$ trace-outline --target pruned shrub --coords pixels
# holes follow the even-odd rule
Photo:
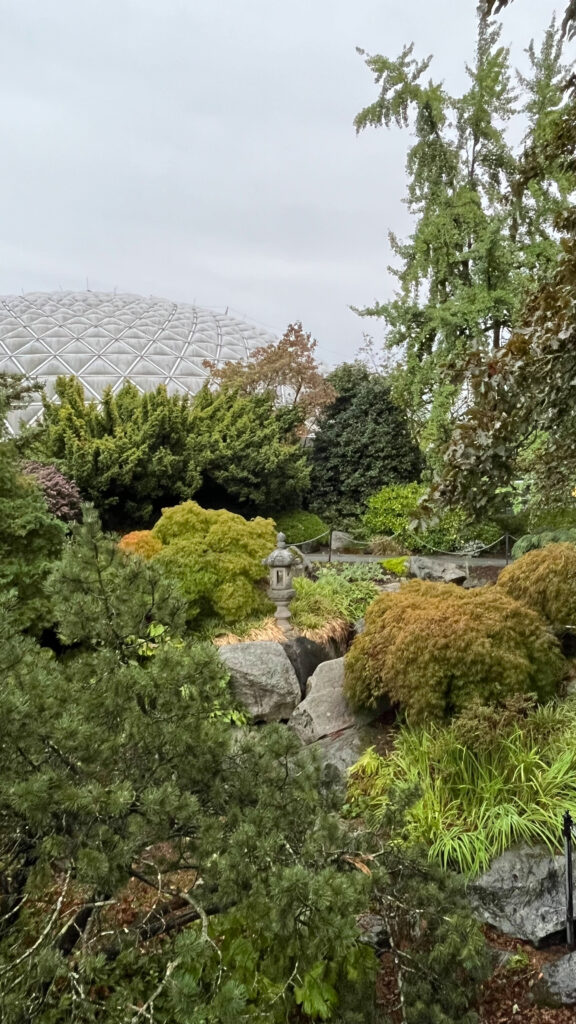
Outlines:
[[[128,553],[138,555],[143,558],[148,559],[152,558],[160,552],[163,548],[162,542],[149,530],[144,530],[140,531],[133,531],[123,536],[119,543],[119,548]]]
[[[249,521],[226,510],[205,510],[192,500],[165,510],[151,532],[154,539],[163,545],[162,550],[155,556],[163,565],[167,572],[176,578],[188,603],[188,617],[190,621],[203,617],[216,617],[229,624],[267,610],[269,605],[262,586],[268,575],[262,561],[276,546],[276,533],[273,521],[259,517]]]
[[[300,544],[324,536],[321,541],[327,545],[328,541],[329,528],[321,518],[313,513],[301,510],[295,510],[276,516],[276,524],[278,531],[284,532],[288,545]]]
[[[559,529],[557,530],[545,530],[538,532],[524,535],[517,540],[512,549],[512,555],[513,559],[519,558],[533,550],[538,550],[548,546],[549,544],[566,543],[571,543],[576,545],[576,529]]]
[[[36,461],[30,460],[22,463],[22,472],[33,479],[42,492],[48,509],[52,515],[65,522],[71,522],[80,519],[82,498],[81,494],[76,484],[68,478],[53,465],[45,465]]]
[[[412,581],[396,593],[382,593],[367,609],[365,630],[354,642],[346,658],[346,695],[355,706],[374,706],[384,694],[403,708],[412,723],[433,719],[441,720],[463,710],[475,697],[488,704],[502,701],[512,694],[534,692],[542,701],[553,695],[562,677],[565,664],[556,641],[539,616],[498,588],[484,588],[468,591],[449,585]]]
[[[388,538],[413,551],[457,551],[471,544],[484,545],[493,545],[501,535],[501,527],[493,522],[470,522],[468,514],[461,508],[438,510],[434,519],[427,524],[423,519],[419,503],[426,493],[426,487],[417,483],[387,485],[368,499],[367,510],[363,518],[364,526],[370,534],[379,538]],[[387,553],[380,543],[373,548],[379,553]]]
[[[559,636],[576,625],[576,544],[569,543],[552,543],[543,548],[530,551],[501,571],[497,584],[498,589],[519,601],[533,611],[541,615]]]
[[[407,576],[409,568],[409,558],[405,556],[384,559],[381,564],[384,569],[396,576],[403,577]]]

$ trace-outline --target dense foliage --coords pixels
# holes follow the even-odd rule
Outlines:
[[[57,518],[67,522],[75,521],[80,517],[82,497],[78,488],[74,482],[68,479],[53,465],[47,465],[31,460],[22,463],[22,472],[27,476],[31,477],[41,489],[49,511]]]
[[[365,631],[354,640],[346,659],[345,693],[354,705],[373,706],[385,694],[404,709],[411,724],[434,719],[439,720],[464,710],[475,696],[487,703],[497,703],[516,693],[535,693],[542,700],[554,694],[563,674],[564,664],[557,643],[538,615],[499,589],[487,588],[464,590],[451,585],[414,581],[403,586],[399,592],[381,594],[366,611]]]
[[[420,453],[409,434],[406,418],[392,400],[389,385],[385,378],[359,364],[345,364],[330,374],[329,380],[336,392],[336,398],[321,414],[309,453],[311,468],[310,506],[337,528],[349,518],[356,519],[369,495],[386,484],[417,479],[420,471]]]
[[[44,584],[52,562],[59,556],[65,532],[63,524],[52,515],[40,488],[35,481],[22,473],[13,441],[4,436],[2,425],[6,413],[26,398],[26,388],[15,378],[2,376],[0,380],[0,594],[12,593],[17,599],[17,616],[20,625],[38,631],[51,623],[50,605],[45,591]]]
[[[402,832],[404,814],[397,814],[396,805],[379,817],[379,824],[391,839],[385,845],[385,874],[381,883],[376,883],[376,909],[383,917],[393,954],[395,978],[398,992],[396,1003],[402,1015],[400,1019],[406,1024],[477,1024],[478,1018],[475,1009],[480,985],[490,974],[491,968],[488,950],[478,923],[472,918],[461,879],[429,862],[426,849],[397,842]],[[381,833],[376,837],[382,842]]]
[[[302,1008],[312,1017],[350,1022],[370,1021],[372,954],[359,943],[353,914],[365,905],[367,876],[353,867],[353,849],[332,811],[335,798],[287,730],[273,728],[234,738],[228,722],[230,703],[224,670],[213,647],[186,645],[176,640],[182,601],[156,563],[125,557],[112,538],[103,537],[89,509],[84,526],[76,526],[52,581],[60,634],[70,651],[59,661],[17,632],[5,601],[0,626],[1,691],[0,860],[2,867],[0,950],[0,1018],[8,1024],[97,1021],[126,1024],[145,1007],[147,1021],[234,1023],[243,1017],[282,1022]],[[142,657],[139,641],[153,624],[166,626],[168,638]]]
[[[308,483],[308,468],[296,435],[299,414],[291,409],[277,410],[269,393],[247,397],[225,387],[215,395],[205,388],[195,397],[168,394],[165,387],[143,394],[132,384],[127,384],[116,394],[106,390],[101,405],[86,399],[81,383],[74,378],[59,378],[54,400],[44,400],[44,424],[22,440],[23,447],[47,461],[54,460],[77,484],[84,498],[93,502],[110,524],[148,525],[161,506],[199,494],[225,504],[266,511],[298,503]]]
[[[512,556],[515,560],[530,551],[540,549],[550,544],[564,543],[568,543],[576,544],[576,529],[545,530],[531,534],[526,534],[517,540],[512,549]]]
[[[232,360],[221,366],[206,360],[204,365],[211,371],[211,380],[219,387],[231,387],[246,395],[267,393],[272,395],[276,406],[289,405],[298,411],[303,433],[310,428],[323,408],[335,398],[333,388],[319,367],[315,353],[317,342],[304,330],[300,321],[289,325],[283,336],[277,342],[255,348],[244,361]]]
[[[471,544],[482,545],[492,545],[501,535],[501,526],[488,520],[484,522],[472,522],[469,514],[462,508],[438,509],[433,519],[426,520],[420,504],[426,493],[426,488],[416,483],[390,485],[382,488],[368,499],[366,512],[363,517],[364,526],[371,536],[391,537],[404,547],[414,551],[438,551],[455,552]]]
[[[576,627],[576,544],[569,543],[551,543],[542,548],[530,551],[501,571],[497,584],[498,589],[524,604],[545,619],[555,632],[560,635]]]
[[[540,166],[530,186],[517,193],[519,154],[508,138],[508,124],[519,121],[531,140],[542,140],[556,115],[567,73],[561,62],[561,48],[556,27],[551,27],[540,52],[530,47],[531,75],[519,78],[520,92],[512,84],[508,50],[500,43],[500,32],[480,12],[475,60],[466,67],[470,85],[461,96],[450,96],[441,80],[425,79],[432,58],[419,61],[413,57],[413,46],[407,46],[396,61],[381,55],[365,57],[379,90],[377,99],[358,114],[355,123],[358,132],[369,126],[396,126],[412,129],[415,139],[407,157],[408,186],[407,205],[414,218],[414,230],[406,242],[391,236],[392,249],[398,258],[398,291],[392,301],[362,310],[363,314],[384,319],[387,346],[402,350],[395,393],[407,409],[424,447],[443,446],[450,436],[452,419],[465,409],[475,369],[503,347],[511,329],[520,324],[526,299],[534,289],[535,269],[545,278],[558,255],[555,219],[569,204],[569,184],[558,165]],[[439,469],[441,456],[432,449],[428,458]]]
[[[348,581],[343,574],[320,569],[317,580],[313,581],[304,577],[294,578],[294,587],[296,595],[291,604],[292,619],[295,625],[308,629],[319,629],[327,622],[338,619],[352,624],[363,616],[369,604],[375,599],[379,592],[375,583],[369,580]]]
[[[166,508],[152,531],[137,531],[124,537],[120,543],[121,550],[157,560],[166,574],[177,582],[187,602],[187,618],[190,623],[212,617],[230,624],[268,609],[263,585],[269,574],[262,561],[276,547],[276,532],[272,521],[259,518],[249,521],[240,516],[225,510],[206,510],[190,500],[172,508]]]
[[[488,361],[477,360],[473,370],[468,408],[453,430],[437,492],[446,500],[464,502],[477,509],[492,501],[495,488],[515,481],[524,452],[538,439],[538,458],[532,468],[542,492],[557,505],[567,501],[573,488],[575,464],[572,440],[574,434],[572,384],[575,376],[574,343],[576,324],[572,299],[576,280],[576,222],[573,203],[576,184],[576,99],[573,92],[556,90],[556,106],[539,131],[531,131],[519,166],[514,191],[519,198],[531,193],[542,180],[562,181],[562,191],[570,195],[571,203],[556,216],[556,227],[560,242],[559,254],[551,271],[536,267],[535,292],[522,311],[517,331],[506,346]],[[563,87],[574,85],[573,75],[564,74]]]
[[[319,543],[328,544],[329,526],[318,516],[308,511],[298,510],[283,513],[274,517],[277,529],[285,534],[288,544],[298,544],[321,537]]]
[[[559,823],[565,810],[576,813],[576,704],[574,700],[535,708],[529,701],[517,699],[498,709],[475,704],[446,726],[429,725],[425,728],[401,728],[392,751],[384,758],[371,749],[364,754],[351,773],[350,798],[356,811],[365,815],[375,828],[381,823],[398,786],[417,793],[405,819],[404,839],[425,844],[433,861],[471,875],[486,869],[493,858],[520,841],[545,845],[557,852],[560,841]]]

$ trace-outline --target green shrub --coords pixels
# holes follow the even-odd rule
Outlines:
[[[569,543],[576,544],[576,529],[562,529],[558,530],[550,530],[527,534],[519,538],[514,545],[511,553],[513,558],[516,559],[521,557],[530,551],[541,549],[550,544],[561,543]]]
[[[535,533],[545,531],[554,531],[576,529],[576,500],[569,505],[546,507],[540,503],[530,506],[526,509],[530,532]]]
[[[439,510],[436,518],[427,525],[423,520],[419,502],[426,495],[426,487],[416,483],[391,485],[383,488],[368,499],[368,507],[363,520],[368,531],[375,536],[392,537],[404,547],[412,551],[456,551],[473,542],[491,545],[502,535],[501,527],[494,522],[471,523],[467,514],[462,508]]]
[[[564,664],[557,642],[537,614],[498,589],[484,588],[468,591],[449,585],[412,581],[396,593],[382,593],[367,610],[365,631],[354,642],[346,658],[346,694],[354,705],[374,706],[383,694],[402,706],[412,724],[430,719],[441,719],[463,710],[476,696],[486,702],[501,702],[511,694],[533,692],[542,700],[554,694],[563,674]]]
[[[266,611],[268,606],[262,585],[267,578],[267,571],[261,561],[275,548],[276,532],[272,520],[257,518],[249,521],[225,510],[205,510],[192,500],[165,510],[151,532],[141,531],[128,537],[137,537],[136,552],[153,552],[153,556],[179,584],[188,605],[187,615],[189,623],[208,618],[217,618],[229,624]],[[127,551],[131,544],[124,544]]]
[[[396,558],[392,558],[384,559],[381,563],[384,569],[393,574],[402,577],[407,575],[409,564],[409,557],[398,557]]]
[[[382,580],[384,576],[381,563],[377,562],[354,562],[350,563],[342,562],[332,562],[330,563],[316,563],[316,569],[318,576],[322,577],[330,575],[337,575],[349,583],[364,582],[376,582]]]
[[[292,545],[299,544],[326,534],[322,539],[322,543],[328,544],[329,527],[315,514],[301,510],[296,510],[277,516],[275,521],[277,529],[285,534],[287,543]]]
[[[445,866],[473,875],[485,869],[493,858],[518,842],[543,843],[557,851],[560,841],[559,823],[565,809],[576,815],[576,700],[570,700],[537,708],[518,701],[501,710],[473,704],[467,712],[444,727],[401,728],[393,751],[384,759],[370,749],[351,771],[350,797],[354,813],[361,813],[372,826],[378,826],[398,786],[414,790],[419,794],[408,813],[404,837],[427,844],[432,859]]]
[[[309,629],[319,629],[329,620],[340,619],[352,623],[360,619],[379,592],[375,584],[369,581],[349,582],[339,573],[321,571],[319,578],[315,581],[302,577],[294,579],[296,595],[291,604],[292,618],[295,625]]]
[[[418,518],[418,503],[425,493],[425,488],[419,484],[414,482],[406,484],[393,484],[382,488],[368,499],[364,522],[369,532],[374,535],[381,535],[394,538],[409,547],[413,540],[414,534],[413,522]]]
[[[530,551],[501,571],[497,584],[498,588],[543,617],[557,634],[562,634],[570,627],[576,626],[576,546],[572,543],[552,543],[543,548]]]

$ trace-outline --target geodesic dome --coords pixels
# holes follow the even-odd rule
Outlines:
[[[36,377],[45,382],[47,396],[53,395],[56,377],[75,375],[80,379],[88,397],[100,398],[106,385],[116,391],[130,380],[142,391],[152,390],[164,383],[170,393],[197,393],[209,373],[202,363],[207,359],[218,363],[243,359],[255,348],[277,340],[271,333],[232,316],[187,304],[129,294],[65,291],[0,297],[0,371]],[[20,421],[32,422],[41,414],[42,404],[37,401],[11,415],[9,426],[14,431]]]

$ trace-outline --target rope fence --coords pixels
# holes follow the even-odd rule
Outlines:
[[[442,555],[457,558],[471,558],[480,557],[481,553],[504,545],[506,563],[510,558],[511,545],[518,539],[509,533],[505,533],[496,540],[488,544],[483,544],[479,541],[473,541],[457,551],[449,551],[432,547],[422,538],[418,539],[419,546],[425,547],[431,555]],[[290,545],[290,547],[298,549],[321,540],[323,538],[328,538],[328,561],[331,561],[333,552],[332,537],[333,533],[338,531],[330,529],[314,537]],[[349,535],[354,546],[370,547],[371,542]],[[386,538],[392,541],[398,538],[398,533]],[[304,556],[306,552],[299,552]]]

